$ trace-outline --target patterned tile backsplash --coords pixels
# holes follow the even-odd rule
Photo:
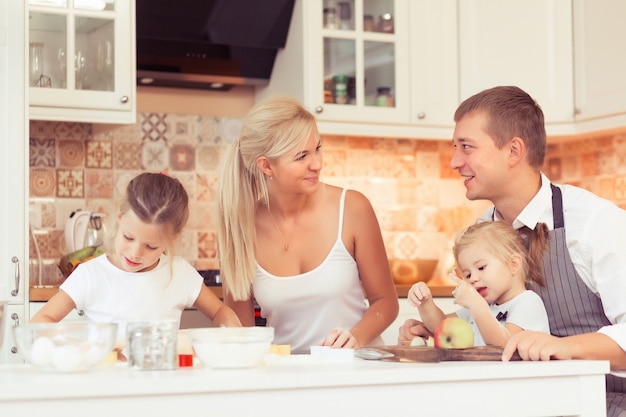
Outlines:
[[[191,214],[178,252],[199,268],[217,268],[214,203],[220,158],[225,148],[238,134],[242,121],[235,119],[190,115],[139,113],[137,124],[121,126],[35,121],[30,122],[30,285],[57,285],[63,280],[56,264],[65,253],[64,226],[71,212],[80,209],[104,213],[110,231],[115,217],[117,204],[131,178],[143,171],[157,172],[166,170],[184,184],[189,194]],[[452,148],[449,141],[338,136],[323,136],[324,152],[323,181],[359,190],[370,199],[377,214],[390,259],[439,259],[449,251],[449,241],[454,231],[471,223],[487,206],[487,202],[468,202],[459,175],[448,166]],[[626,129],[622,132],[587,137],[549,144],[544,172],[554,181],[578,185],[626,207]]]

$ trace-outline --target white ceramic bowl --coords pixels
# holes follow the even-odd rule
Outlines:
[[[90,370],[101,364],[106,357],[112,352],[117,336],[117,324],[111,323],[71,322],[61,322],[59,323],[41,323],[20,325],[13,328],[15,340],[18,350],[25,360],[36,368],[47,371],[66,372],[77,372]]]
[[[269,351],[274,335],[274,328],[268,327],[255,326],[238,328],[234,327],[196,328],[186,329],[196,356],[207,366],[211,368],[246,368],[258,366]]]

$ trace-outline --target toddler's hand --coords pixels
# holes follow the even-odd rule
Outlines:
[[[412,306],[416,307],[420,305],[431,297],[431,293],[429,288],[425,282],[418,282],[412,286],[408,292],[407,297],[409,302]]]

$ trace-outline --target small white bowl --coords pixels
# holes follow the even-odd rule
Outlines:
[[[90,370],[101,364],[106,357],[112,352],[117,336],[117,323],[67,322],[59,323],[40,323],[14,326],[13,331],[18,351],[28,363],[40,370],[62,372],[78,372]]]
[[[269,351],[274,335],[274,328],[268,327],[254,326],[256,327],[226,327],[204,328],[189,328],[187,332],[196,356],[209,368],[246,368],[258,366]]]

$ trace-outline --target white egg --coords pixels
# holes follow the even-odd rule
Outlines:
[[[99,346],[92,345],[87,347],[87,348],[82,350],[82,361],[84,365],[90,366],[98,363],[102,360],[103,354],[103,349]]]
[[[52,363],[57,370],[65,372],[78,370],[81,363],[81,355],[79,350],[77,346],[71,345],[66,345],[55,348],[52,357]]]
[[[48,366],[51,362],[53,353],[55,349],[55,344],[50,338],[46,337],[39,337],[33,342],[31,349],[31,361],[33,365],[40,366]]]

